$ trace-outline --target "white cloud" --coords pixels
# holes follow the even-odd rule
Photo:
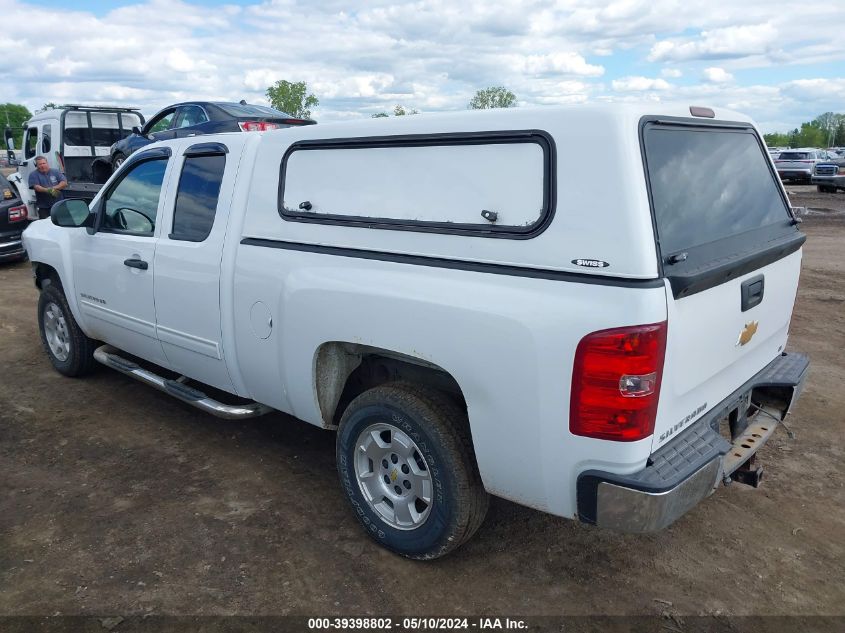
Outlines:
[[[124,103],[141,106],[146,115],[178,100],[211,99],[266,103],[265,90],[277,80],[305,81],[321,102],[313,114],[320,121],[365,117],[398,104],[425,111],[463,109],[476,89],[502,84],[514,92],[521,106],[593,101],[680,98],[690,103],[736,107],[766,125],[794,127],[826,110],[845,111],[845,80],[821,78],[844,75],[845,45],[840,26],[845,23],[845,1],[810,7],[777,0],[716,0],[696,5],[674,0],[556,0],[466,0],[457,4],[452,0],[255,0],[245,6],[226,5],[210,10],[199,0],[138,0],[133,4],[97,13],[85,10],[86,0],[80,0],[57,12],[34,1],[0,0],[3,23],[16,25],[13,33],[0,33],[0,48],[27,51],[0,67],[3,100],[25,103],[32,111],[48,101]],[[778,83],[769,73],[755,80],[754,69],[793,65],[789,81]]]
[[[605,72],[602,66],[588,64],[583,56],[570,52],[555,52],[544,55],[503,55],[501,59],[506,68],[514,71],[536,75],[551,73],[584,76],[600,76]]]
[[[178,72],[189,72],[195,69],[196,65],[193,59],[184,51],[181,49],[177,48],[172,50],[168,53],[166,62],[169,68]]]
[[[719,67],[709,67],[704,69],[703,74],[706,81],[719,84],[734,82],[734,78],[732,74]]]
[[[728,27],[704,31],[699,38],[689,37],[663,40],[656,43],[652,48],[649,57],[649,61],[681,61],[697,59],[737,58],[753,55],[763,55],[769,53],[780,43],[781,37],[777,29],[770,23]]]
[[[663,79],[657,78],[649,78],[640,76],[624,77],[618,80],[613,80],[611,84],[613,89],[618,92],[627,92],[664,91],[670,89],[671,85]]]

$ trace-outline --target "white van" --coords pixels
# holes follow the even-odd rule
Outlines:
[[[137,108],[102,106],[64,105],[40,112],[24,123],[23,147],[17,152],[19,163],[18,173],[9,176],[10,183],[16,188],[18,195],[27,206],[30,220],[38,219],[34,193],[28,187],[28,175],[36,170],[34,158],[38,156],[45,156],[50,167],[64,173],[68,180],[68,188],[64,190],[64,197],[91,201],[111,172],[108,162],[110,148],[113,143],[132,134],[132,127],[143,125],[144,118]],[[98,173],[96,159],[101,157],[106,159],[101,167],[102,173]],[[8,129],[6,139],[8,148],[12,132]]]
[[[38,313],[44,347],[56,370],[68,376],[83,375],[98,361],[214,415],[237,419],[278,410],[337,433],[337,462],[342,488],[356,517],[370,536],[389,549],[413,558],[439,557],[471,537],[483,520],[490,493],[553,514],[623,531],[645,532],[665,528],[726,482],[759,483],[761,471],[754,458],[796,401],[809,363],[805,356],[785,351],[805,241],[757,128],[746,116],[728,111],[651,104],[503,110],[369,120],[248,134],[223,134],[155,143],[128,158],[90,205],[64,200],[53,207],[52,222],[35,222],[23,235],[41,293]],[[209,396],[208,385],[248,401],[231,402]],[[157,366],[183,376],[176,381]]]

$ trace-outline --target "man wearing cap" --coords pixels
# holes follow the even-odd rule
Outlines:
[[[49,218],[52,205],[57,201],[63,198],[62,190],[67,187],[67,180],[64,174],[57,170],[50,168],[45,156],[37,156],[35,159],[36,171],[30,172],[28,180],[29,188],[35,191],[39,219]]]

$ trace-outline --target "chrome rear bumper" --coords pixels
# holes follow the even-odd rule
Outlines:
[[[620,531],[641,533],[658,531],[670,525],[712,493],[720,481],[730,482],[730,475],[749,461],[771,436],[779,423],[787,414],[802,390],[809,361],[806,356],[799,354],[784,354],[776,359],[728,398],[710,411],[677,438],[662,447],[652,455],[646,468],[638,473],[626,476],[599,471],[586,471],[579,476],[577,487],[579,518],[585,522]],[[745,427],[737,428],[731,442],[720,433],[719,423],[734,410],[747,407],[749,395],[760,411]]]

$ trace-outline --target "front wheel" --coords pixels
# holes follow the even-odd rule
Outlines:
[[[38,306],[38,320],[42,344],[54,368],[61,374],[72,377],[81,376],[91,372],[95,364],[93,354],[96,344],[82,332],[71,313],[64,293],[60,287],[48,282],[41,291]]]
[[[118,151],[114,156],[112,163],[114,172],[122,165],[126,158],[124,154]]]
[[[488,507],[488,496],[483,488],[473,454],[465,412],[447,397],[434,389],[403,383],[391,383],[370,390],[357,397],[344,412],[337,435],[337,460],[341,483],[356,516],[372,539],[388,549],[412,559],[431,559],[443,556],[469,539],[482,523]]]

